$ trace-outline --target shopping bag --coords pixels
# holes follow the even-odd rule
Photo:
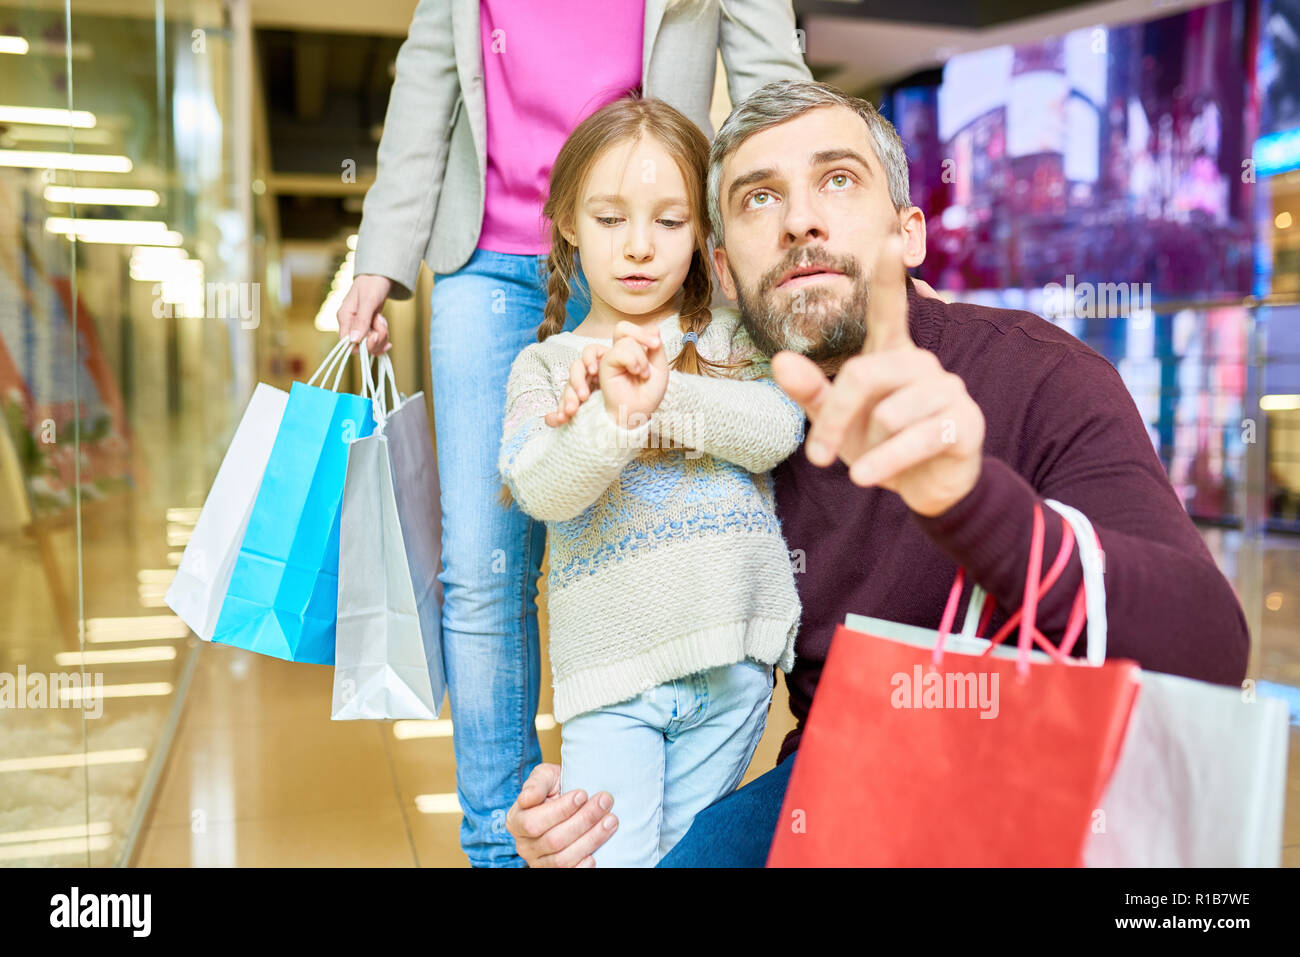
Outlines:
[[[397,392],[391,361],[386,355],[379,357],[379,387],[366,383],[374,398],[375,432],[349,445],[340,529],[336,654],[332,719],[434,719],[439,715],[445,691],[441,636],[442,585],[438,578],[441,556],[441,516],[438,479],[423,393],[403,398]],[[369,378],[369,363],[363,358],[364,377]]]
[[[882,634],[890,629],[870,623],[865,632],[837,627],[804,729],[770,853],[768,866],[1072,866],[1080,863],[1093,812],[1112,772],[1137,688],[1135,663],[1104,660],[1104,649],[1088,650],[1101,664],[1072,663],[1067,654],[1083,622],[1084,590],[1076,599],[1063,649],[1054,648],[1035,628],[1038,598],[1052,585],[1068,559],[1071,534],[1067,534],[1051,571],[1041,575],[1044,519],[1036,503],[1024,605],[1001,632],[1019,624],[1019,642],[1009,658],[997,635],[979,654],[966,649],[979,638],[949,639],[964,576],[958,573],[937,631],[900,626],[912,641]],[[1033,652],[1035,642],[1048,654]]]
[[[341,339],[308,383],[293,383],[231,576],[212,640],[291,661],[333,664],[337,594],[339,515],[349,442],[370,434],[374,426],[370,398],[335,391],[351,350],[350,341]],[[336,371],[331,388],[323,387],[330,371]],[[313,384],[319,375],[322,386]]]
[[[1112,780],[1099,805],[1083,860],[1089,867],[1202,867],[1281,866],[1289,726],[1286,702],[1262,696],[1246,702],[1241,690],[1143,670],[1142,688]]]
[[[288,393],[261,382],[255,388],[207,496],[164,601],[197,636],[211,641],[239,550],[288,399]]]
[[[1280,866],[1289,732],[1287,703],[1273,698],[1243,694],[1242,690],[1143,669],[1139,675],[1141,687],[1112,778],[1095,812],[1083,860],[1087,867],[1183,867]],[[1069,508],[1061,513],[1074,525],[1089,592],[1104,601],[1098,545],[1085,517]]]

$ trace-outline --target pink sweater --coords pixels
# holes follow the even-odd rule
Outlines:
[[[553,160],[572,130],[591,113],[641,86],[645,0],[480,0],[486,110],[486,173],[484,218],[478,248],[516,254],[547,254],[550,224],[541,214]]]

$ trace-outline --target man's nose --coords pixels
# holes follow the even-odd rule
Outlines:
[[[797,244],[812,239],[826,240],[828,236],[827,224],[820,205],[815,196],[803,193],[798,193],[787,197],[786,209],[783,224],[785,242]]]

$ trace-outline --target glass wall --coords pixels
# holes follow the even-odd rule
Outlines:
[[[183,700],[198,641],[162,601],[198,512],[252,386],[254,349],[264,303],[251,241],[248,28],[239,18],[242,6],[195,0],[97,0],[0,7],[0,583],[0,865],[108,865],[126,863]]]

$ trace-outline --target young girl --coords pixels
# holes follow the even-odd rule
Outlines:
[[[607,105],[580,124],[557,155],[544,214],[552,223],[549,296],[538,340],[515,359],[509,378],[499,469],[507,491],[526,513],[547,522],[550,546],[549,611],[555,718],[562,723],[562,788],[610,791],[619,809],[619,831],[594,854],[597,866],[653,866],[681,838],[698,812],[738,786],[764,729],[774,683],[773,664],[790,672],[800,609],[787,549],[775,513],[770,469],[794,451],[804,435],[804,413],[772,381],[768,362],[751,344],[734,309],[711,311],[704,184],[710,146],[689,119],[660,100],[629,98]],[[575,251],[592,298],[590,312],[573,332],[562,332]]]

